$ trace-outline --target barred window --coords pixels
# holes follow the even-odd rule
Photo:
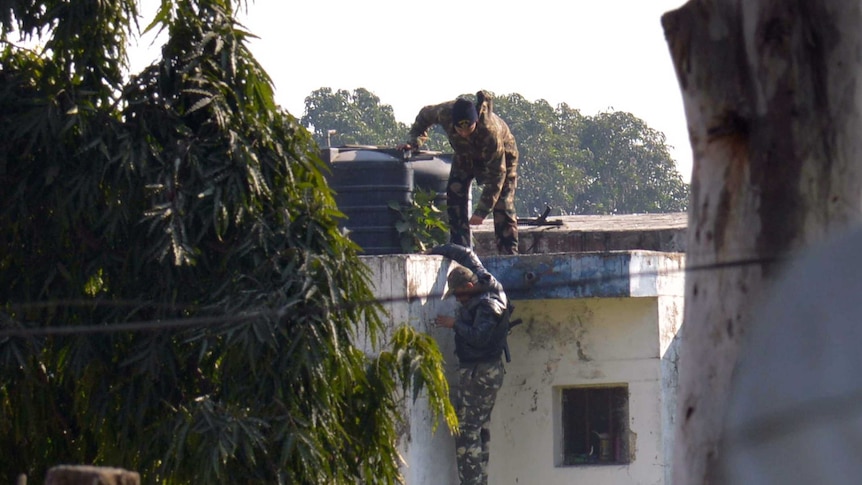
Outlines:
[[[625,464],[630,462],[629,441],[629,398],[628,385],[613,385],[559,388],[560,410],[560,433],[557,441],[561,449],[561,459],[559,463],[563,466]]]

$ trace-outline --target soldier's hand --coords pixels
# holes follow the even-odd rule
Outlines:
[[[472,225],[481,225],[485,219],[482,217],[474,214],[470,219],[469,224]]]
[[[444,315],[438,315],[435,319],[435,324],[437,327],[452,328],[454,327],[455,320],[453,317]]]

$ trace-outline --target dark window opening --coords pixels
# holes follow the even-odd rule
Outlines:
[[[629,396],[627,386],[606,386],[602,387],[586,387],[566,388],[561,390],[562,409],[562,439],[563,465],[625,464],[630,462],[629,443],[629,415],[628,408]]]

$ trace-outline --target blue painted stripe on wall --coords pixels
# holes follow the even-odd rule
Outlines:
[[[490,256],[482,259],[489,271],[502,282],[511,299],[554,299],[604,297],[631,297],[630,282],[631,253],[626,252],[615,253],[579,254],[556,254],[501,256]]]

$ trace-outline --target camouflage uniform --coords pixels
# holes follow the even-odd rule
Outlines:
[[[455,391],[455,403],[460,433],[455,438],[458,469],[459,476],[462,485],[487,485],[490,433],[489,425],[491,413],[495,403],[497,393],[503,383],[504,373],[503,362],[498,359],[495,363],[477,363],[467,367],[461,366],[458,371],[459,377],[459,384]]]
[[[459,476],[462,485],[487,485],[487,468],[489,460],[490,419],[498,391],[502,385],[505,374],[501,357],[503,347],[506,343],[508,327],[504,322],[504,312],[508,309],[509,302],[502,285],[487,271],[471,249],[452,244],[434,247],[429,253],[445,256],[472,270],[478,278],[477,287],[479,291],[459,307],[454,326],[455,336],[455,353],[459,360],[458,385],[454,394],[454,403],[459,421],[460,432],[456,439],[456,456]]]
[[[517,182],[518,151],[515,139],[506,123],[492,111],[491,94],[481,91],[477,95],[477,109],[479,116],[476,129],[469,138],[458,136],[452,121],[452,111],[455,101],[426,106],[420,112],[410,130],[408,143],[414,147],[420,147],[428,138],[428,129],[435,125],[443,126],[454,152],[454,157],[447,188],[447,201],[451,238],[452,243],[471,247],[468,199],[472,182],[474,178],[483,190],[472,214],[485,218],[492,210],[498,251],[503,254],[518,254],[518,230],[514,199]]]

